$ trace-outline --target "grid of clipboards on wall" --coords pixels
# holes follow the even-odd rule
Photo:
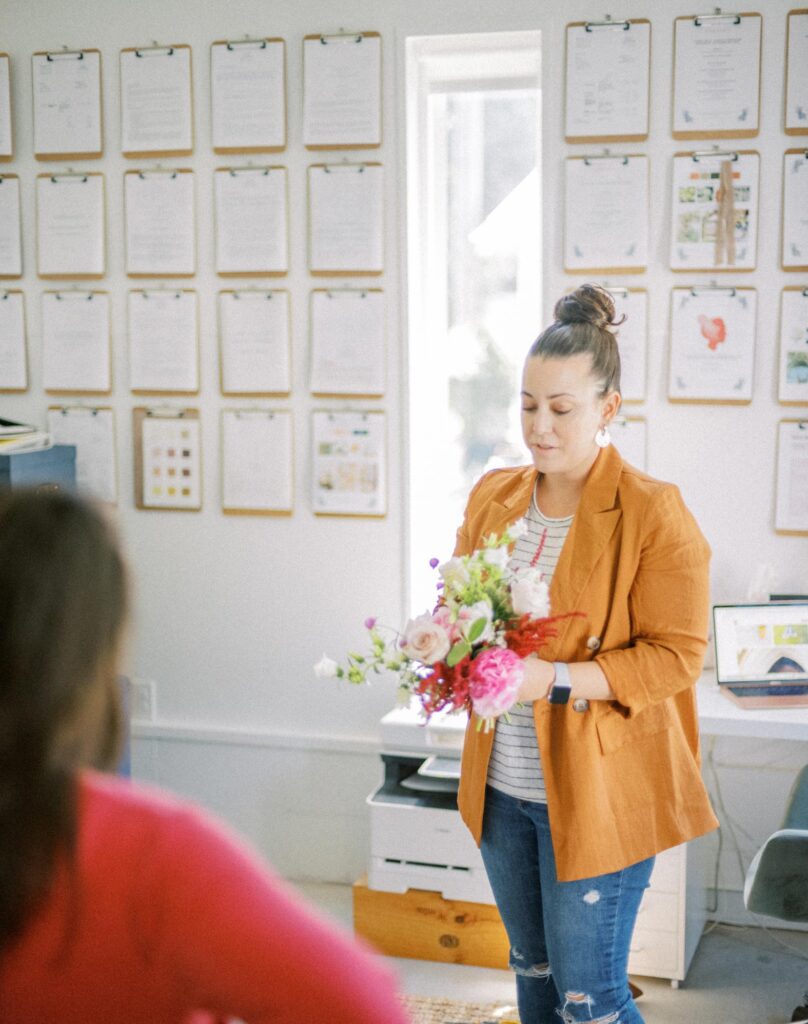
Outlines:
[[[649,137],[652,111],[664,108],[651,102],[653,27],[648,19],[607,16],[602,21],[568,23],[565,42],[563,268],[566,274],[600,278],[613,295],[618,318],[626,316],[617,333],[622,365],[623,418],[615,422],[614,441],[628,460],[645,468],[653,427],[638,415],[653,383],[648,378],[648,293],[641,275],[658,268],[660,252],[671,275],[668,302],[664,392],[669,402],[748,406],[755,396],[756,334],[758,322],[777,324],[778,345],[766,349],[776,367],[776,397],[779,404],[808,407],[808,138],[808,100],[808,9],[793,9],[786,16],[782,77],[782,151],[777,155],[780,217],[777,264],[784,275],[778,301],[767,289],[759,294],[754,275],[760,266],[761,154],[754,141],[761,133],[761,80],[773,71],[762,67],[762,37],[767,13],[714,10],[673,18],[671,103],[665,111],[671,142],[668,167],[652,167],[642,145]],[[798,419],[779,426],[775,528],[780,532],[808,531],[807,424]],[[664,175],[671,184],[664,208],[658,183],[650,200],[649,181]],[[771,153],[767,153],[767,186],[771,192]]]
[[[382,37],[377,31],[340,32],[301,38],[302,121],[294,128],[308,166],[291,174],[284,157],[290,138],[286,39],[269,36],[214,40],[209,49],[209,97],[193,87],[200,54],[182,40],[123,46],[112,55],[91,46],[30,54],[33,156],[44,166],[30,179],[16,169],[13,90],[26,62],[0,52],[0,393],[26,392],[33,384],[65,404],[50,407],[47,425],[53,440],[76,445],[79,488],[106,502],[119,501],[116,414],[115,390],[144,403],[131,407],[135,506],[144,509],[201,510],[204,465],[219,466],[220,506],[225,513],[288,515],[294,511],[295,475],[311,482],[310,506],[327,515],[384,515],[385,504],[384,410],[365,406],[385,397],[387,368],[384,287],[384,166],[372,153],[382,145]],[[309,471],[296,474],[294,418],[301,410],[277,405],[296,391],[327,406],[305,410]],[[102,62],[112,59],[116,64],[121,105],[104,104]],[[306,234],[293,237],[290,227],[291,196],[305,196]],[[23,215],[30,194],[35,215],[33,255],[24,251]],[[119,175],[103,159],[111,137],[129,165]],[[122,267],[130,287],[113,293],[104,284],[111,266]],[[203,137],[221,161],[215,168],[193,161]],[[211,269],[222,282],[216,293],[201,292],[195,278]],[[305,265],[310,284],[302,290],[286,282],[295,263]],[[121,234],[111,234],[109,213],[118,200],[123,211]],[[201,456],[206,430],[217,429],[220,441]],[[28,323],[41,323],[41,345],[29,345]],[[20,285],[31,274],[44,283],[38,295]],[[221,404],[198,401],[212,386]],[[118,117],[118,133],[104,130],[109,115]],[[209,110],[209,132],[197,130]],[[212,197],[202,214],[201,195]]]

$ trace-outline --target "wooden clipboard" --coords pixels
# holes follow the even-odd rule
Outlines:
[[[782,536],[808,536],[808,529],[793,530],[778,528],[776,524],[777,520],[777,509],[780,479],[779,480],[780,449],[781,427],[787,424],[797,424],[801,430],[808,432],[808,419],[785,418],[778,421],[777,434],[777,439],[775,463],[775,501],[774,505],[775,533]]]
[[[117,443],[117,429],[114,409],[108,405],[48,405],[48,412],[60,412],[66,416],[85,414],[94,416],[102,412],[111,414],[112,454],[112,465],[114,489],[114,499],[110,502],[104,502],[114,506],[118,504],[120,498],[118,476]],[[104,501],[99,495],[97,500]]]
[[[227,172],[233,174],[247,173],[274,172],[283,172],[285,213],[287,229],[286,238],[286,270],[239,270],[223,271],[216,269],[217,276],[224,278],[274,278],[287,277],[290,271],[291,259],[289,232],[289,196],[288,173],[286,166],[272,165],[264,167],[259,166],[237,167],[217,167],[214,172],[214,191],[215,189],[215,175]],[[218,252],[216,258],[218,263]]]
[[[265,397],[272,398],[288,397],[291,392],[291,388],[281,391],[241,391],[225,390],[224,385],[224,351],[222,325],[219,319],[218,332],[218,354],[220,390],[220,394],[226,397],[259,398]],[[291,297],[288,289],[224,289],[219,292],[219,296],[228,295],[239,295],[245,292],[257,295],[262,294],[266,295],[283,294],[287,296],[287,354],[291,366],[292,346],[291,342],[292,332]]]
[[[642,326],[644,340],[644,359],[643,398],[628,398],[621,396],[621,407],[629,405],[635,406],[644,404],[647,400],[648,354],[648,312],[647,287],[633,287],[610,285],[604,281],[601,286],[613,296],[623,294],[627,296],[631,294],[641,294],[646,296],[645,320]],[[638,419],[644,419],[644,417],[635,417],[627,415],[622,418],[629,422]],[[620,330],[619,325],[617,329],[618,347]]]
[[[6,289],[0,289],[0,302],[12,295],[21,297],[21,307],[23,326],[23,340],[24,352],[23,352],[25,368],[26,386],[19,388],[0,388],[0,393],[6,394],[19,393],[26,393],[30,388],[30,364],[27,341],[27,323],[25,307],[24,294],[21,289],[8,290]]]
[[[102,57],[100,50],[92,48],[81,48],[74,51],[37,51],[32,56],[32,67],[34,58],[41,57],[46,57],[50,60],[55,59],[63,59],[73,54],[78,55],[77,59],[82,59],[84,54],[98,55],[98,73],[99,103],[98,118],[101,148],[96,151],[63,152],[45,151],[38,151],[34,154],[36,159],[40,161],[97,159],[103,155],[103,90]],[[33,115],[36,117],[36,107]]]
[[[134,487],[136,508],[151,511],[202,511],[202,471],[201,428],[200,433],[198,457],[194,462],[198,477],[196,484],[199,492],[199,503],[192,505],[149,504],[145,502],[144,487],[144,453],[143,426],[145,421],[152,418],[199,422],[199,410],[195,408],[149,407],[136,407],[132,409],[133,419],[134,469]]]
[[[795,136],[808,134],[808,109],[805,110],[805,127],[788,127],[788,109],[789,97],[788,93],[790,44],[792,24],[791,22],[792,16],[808,16],[808,8],[789,10],[786,21],[787,25],[786,34],[784,83],[783,102],[783,130],[786,135]]]
[[[307,183],[308,187],[307,194],[307,229],[308,237],[307,241],[309,272],[312,276],[327,277],[380,276],[384,273],[384,268],[376,269],[368,269],[358,268],[335,270],[313,268],[311,264],[312,238],[311,172],[331,166],[326,163],[309,165],[308,170]],[[384,164],[378,162],[355,162],[332,165],[341,171],[351,168],[377,167],[382,168]],[[383,228],[384,208],[384,203],[382,200],[382,248],[384,244],[384,232]]]
[[[200,394],[200,330],[198,309],[197,305],[195,344],[195,354],[197,386],[191,389],[151,388],[130,388],[131,394],[140,396],[157,395],[163,397],[188,397]],[[150,292],[155,292],[159,294],[173,292],[178,297],[186,295],[197,295],[196,289],[178,288],[159,288],[151,289],[130,289],[129,300],[134,295],[146,295]]]
[[[104,269],[101,273],[45,273],[37,272],[38,278],[42,280],[61,281],[86,281],[101,280],[105,277],[107,258],[106,203],[106,184],[104,173],[100,171],[89,171],[78,173],[70,172],[66,174],[54,173],[42,173],[37,176],[37,182],[43,179],[51,179],[54,183],[64,179],[74,179],[80,177],[85,180],[100,177],[101,181],[102,205],[102,257]],[[40,262],[38,231],[37,229],[37,268]]]
[[[650,116],[651,60],[651,24],[648,18],[628,18],[623,20],[608,23],[602,22],[597,23],[599,28],[605,29],[610,28],[624,30],[623,26],[639,25],[643,24],[649,26],[649,52],[648,73],[646,85],[647,99],[646,127],[644,133],[634,134],[615,134],[565,135],[565,142],[570,143],[578,143],[589,144],[605,142],[634,142],[643,141],[648,138],[649,130],[648,124]],[[568,105],[569,29],[583,28],[590,30],[591,22],[585,21],[569,22],[565,28],[564,92],[564,116],[566,125],[566,114]]]
[[[194,205],[194,261],[195,269],[190,272],[141,271],[133,272],[126,270],[126,276],[131,279],[140,280],[146,280],[158,278],[185,279],[195,278],[198,258],[198,235],[196,225],[196,210]],[[137,169],[127,170],[124,174],[124,230],[127,231],[126,202],[126,180],[128,176],[134,175],[170,174],[174,176],[183,175],[194,175],[194,170],[190,168],[174,168],[170,170],[163,168],[155,169]],[[126,260],[128,263],[128,246],[126,252]]]
[[[805,171],[808,175],[808,149],[798,148],[792,148],[785,151],[783,162],[783,178],[781,194],[780,243],[780,269],[786,272],[808,272],[808,262],[797,264],[785,263],[783,250],[786,219],[785,207],[786,197],[786,166],[789,156],[796,156],[803,155],[806,161]]]
[[[801,293],[804,298],[808,299],[808,286],[790,285],[784,287],[781,291],[781,296],[779,316],[778,370],[775,385],[775,397],[779,405],[794,407],[805,407],[808,403],[808,394],[805,400],[794,400],[784,399],[780,397],[782,383],[783,361],[783,348],[785,340],[783,333],[784,303],[783,299],[787,293]]]
[[[288,108],[286,82],[287,76],[286,44],[285,39],[278,37],[264,37],[257,39],[235,40],[216,40],[211,45],[211,64],[213,59],[213,48],[224,46],[230,49],[243,46],[261,44],[265,46],[278,45],[282,46],[283,80],[283,114],[284,118],[283,145],[277,146],[267,145],[245,146],[213,146],[213,152],[220,155],[251,154],[258,154],[282,152],[286,149],[288,140]],[[213,76],[211,72],[211,106],[213,106]]]
[[[314,416],[323,415],[338,416],[342,414],[347,414],[365,417],[381,417],[384,430],[384,444],[381,459],[381,464],[383,476],[383,486],[381,490],[384,501],[384,510],[378,513],[370,512],[360,512],[333,510],[322,510],[314,509],[314,514],[319,517],[332,517],[359,519],[384,519],[388,516],[387,503],[388,477],[388,454],[389,444],[387,428],[386,412],[382,410],[320,408],[312,409],[312,441],[314,441]],[[317,481],[313,480],[313,486],[317,487]]]
[[[758,52],[758,125],[753,129],[728,129],[705,131],[676,131],[672,129],[675,121],[676,85],[676,39],[678,22],[698,21],[699,15],[694,15],[677,17],[674,21],[673,38],[672,86],[671,91],[671,134],[673,138],[690,140],[724,138],[749,138],[756,137],[759,133],[760,111],[760,99],[762,72],[762,15],[758,12],[739,12],[721,16],[730,16],[742,19],[755,17],[761,19],[761,27]]]
[[[23,255],[22,250],[21,219],[21,210],[22,200],[19,176],[16,174],[8,174],[0,173],[0,189],[4,181],[8,180],[12,180],[17,182],[19,204],[18,233],[18,237],[20,248],[20,261],[21,269],[19,274],[6,274],[0,273],[0,280],[17,280],[23,277],[24,271],[22,260]]]
[[[310,34],[303,37],[301,59],[305,67],[305,54],[307,42],[318,41],[326,43],[330,40],[345,40],[353,38],[359,43],[366,38],[378,38],[380,42],[379,90],[379,141],[370,143],[305,144],[305,148],[310,151],[328,151],[368,149],[377,149],[382,145],[383,131],[383,116],[382,93],[383,71],[383,52],[381,46],[381,34],[375,31],[343,32],[327,34]]]
[[[367,294],[383,294],[383,289],[379,288],[345,289],[321,289],[312,289],[310,293],[309,340],[309,350],[313,369],[315,348],[313,306],[315,295],[334,292],[345,292]],[[332,398],[349,400],[383,398],[385,390],[364,392],[360,391],[353,392],[318,390],[313,390],[309,392],[315,398]]]
[[[222,514],[233,516],[251,516],[285,518],[291,517],[294,513],[295,473],[294,458],[294,418],[290,409],[264,409],[246,408],[240,409],[228,408],[221,411],[221,421],[220,448],[222,488]],[[229,506],[225,504],[224,484],[225,464],[224,428],[225,415],[237,415],[242,413],[253,414],[262,413],[271,418],[278,414],[289,415],[292,450],[290,454],[290,487],[292,498],[292,505],[288,508],[262,508]]]
[[[9,127],[9,151],[0,153],[0,162],[7,162],[14,159],[13,142],[13,121],[12,117],[13,99],[11,93],[11,59],[8,53],[0,52],[0,104],[5,104],[5,114]]]
[[[87,388],[43,388],[46,394],[80,397],[84,395],[111,395],[114,385],[113,370],[111,328],[111,312],[108,317],[107,344],[107,356],[109,368],[109,376],[110,384],[108,388],[99,389]],[[105,290],[54,289],[42,293],[43,298],[48,295],[59,295],[63,297],[68,297],[72,300],[81,299],[90,300],[97,295],[108,297],[109,293]]]
[[[153,59],[163,55],[160,51],[165,51],[165,55],[170,58],[175,52],[188,50],[189,72],[189,88],[190,148],[182,148],[135,150],[121,150],[124,157],[137,159],[187,156],[193,153],[195,141],[194,118],[194,100],[192,50],[190,44],[171,44],[164,46],[129,47],[121,49],[120,54],[134,53],[139,56],[147,52]],[[119,86],[121,94],[121,104],[123,108],[124,81],[123,74],[123,63],[119,60]]]

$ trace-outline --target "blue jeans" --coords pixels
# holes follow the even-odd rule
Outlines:
[[[510,941],[510,968],[516,973],[518,1006],[522,1024],[581,1024],[644,1024],[628,987],[627,964],[629,947],[638,910],[655,862],[653,857],[616,872],[572,882],[558,882],[547,811],[545,804],[523,801],[487,787],[481,851],[487,874]]]

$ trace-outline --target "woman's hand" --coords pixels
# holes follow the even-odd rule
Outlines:
[[[524,703],[545,699],[554,679],[555,671],[552,663],[539,659],[537,655],[532,654],[523,660],[524,678],[518,692],[517,702]]]

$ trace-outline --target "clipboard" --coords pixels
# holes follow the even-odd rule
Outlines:
[[[380,288],[340,288],[336,289],[315,289],[311,291],[309,307],[310,361],[310,395],[319,398],[338,398],[347,399],[380,398],[384,396],[386,368],[386,352],[384,330],[384,291]],[[343,302],[360,304],[353,307],[361,313],[372,312],[362,309],[370,302],[380,302],[378,312],[380,316],[377,356],[378,362],[375,368],[367,362],[357,371],[377,380],[365,389],[347,384],[340,388],[338,377],[341,369],[348,363],[353,345],[349,343],[347,357],[345,348],[338,348],[323,368],[317,365],[324,356],[322,350],[324,340],[317,330],[318,322],[317,307],[322,297],[326,297],[325,308],[334,313],[340,310],[330,308]],[[332,319],[331,330],[324,331],[325,338],[339,346],[347,334],[352,341],[356,340],[357,322],[354,318],[350,331],[336,329]],[[363,337],[359,337],[357,343],[364,352],[368,351]],[[373,324],[365,323],[366,328],[369,332]]]
[[[382,141],[382,56],[381,35],[378,31],[340,32],[333,34],[311,34],[304,36],[302,46],[304,93],[303,103],[304,141],[305,148],[310,151],[372,149],[381,147]],[[306,63],[306,55],[316,43],[321,47],[336,46],[354,47],[363,45],[364,40],[379,40],[378,86],[377,101],[373,106],[378,125],[368,129],[373,137],[372,141],[358,141],[354,138],[347,138],[343,141],[332,141],[325,143],[312,143],[305,141],[308,128],[308,120],[311,115],[307,93],[308,74],[311,72]]]
[[[15,280],[21,278],[23,274],[22,234],[21,221],[21,192],[19,176],[15,174],[0,174],[0,206],[8,204],[7,208],[16,206],[16,223],[17,251],[19,268],[17,272],[3,272],[0,266],[0,280]],[[4,187],[8,194],[3,194]]]
[[[651,22],[645,18],[631,18],[615,21],[607,15],[605,21],[587,21],[571,22],[566,25],[565,36],[564,93],[565,140],[568,143],[584,143],[588,144],[613,141],[632,142],[644,141],[648,137],[649,131],[651,74]],[[607,32],[630,32],[632,28],[640,25],[648,27],[648,49],[644,89],[644,98],[641,102],[645,109],[644,116],[644,129],[637,133],[604,133],[600,132],[578,133],[573,132],[567,133],[570,109],[570,95],[577,91],[571,83],[570,50],[571,35],[569,30],[584,29],[586,33]],[[601,89],[602,69],[599,67],[597,74],[598,80],[595,88]]]
[[[316,516],[381,519],[387,517],[387,458],[386,413],[380,410],[316,409],[312,411],[312,463],[313,511]]]
[[[624,460],[642,471],[647,472],[648,455],[647,446],[647,421],[645,416],[622,415],[618,414],[611,422],[610,427],[613,432],[612,441]],[[627,442],[627,437],[633,433],[640,435]]]
[[[210,70],[211,94],[211,114],[213,146],[213,152],[220,155],[235,154],[256,154],[281,152],[286,149],[288,133],[288,119],[286,89],[287,68],[286,59],[286,44],[284,39],[279,37],[265,37],[257,39],[227,40],[218,40],[211,44]],[[259,141],[262,129],[255,127],[244,130],[251,140],[246,144],[216,145],[219,103],[217,103],[216,80],[214,65],[217,53],[222,54],[221,48],[225,48],[227,52],[239,54],[254,48],[265,50],[280,48],[281,77],[280,86],[281,97],[275,97],[283,111],[281,139],[270,141]],[[256,117],[258,108],[254,106],[249,113]],[[233,102],[237,102],[237,97],[233,95]]]
[[[617,319],[622,314],[627,315],[627,323],[631,322],[623,303],[631,303],[633,297],[642,298],[643,311],[642,321],[637,330],[638,335],[634,350],[625,343],[625,324],[620,324],[615,331],[621,362],[621,389],[622,405],[638,405],[645,402],[647,397],[648,357],[648,306],[647,289],[643,287],[630,287],[613,285],[603,282],[603,287],[613,298]],[[625,366],[633,364],[638,366],[636,390],[626,390],[627,375]],[[633,421],[636,417],[626,416],[627,421]],[[630,358],[636,352],[635,359]]]
[[[103,172],[97,171],[75,172],[71,170],[63,173],[44,173],[37,175],[37,274],[41,280],[101,280],[106,274],[106,223],[105,216],[106,194],[106,185]],[[100,229],[100,239],[96,238],[96,243],[100,242],[100,270],[93,272],[42,272],[40,268],[43,262],[39,201],[40,193],[40,183],[47,180],[53,185],[62,188],[81,188],[96,179],[100,179],[101,192]],[[86,239],[84,245],[78,246],[80,251],[87,248]]]
[[[25,382],[18,386],[6,387],[0,386],[0,393],[25,393],[29,388],[30,372],[27,341],[27,333],[24,294],[21,290],[6,290],[0,292],[0,315],[8,309],[10,300],[14,300],[15,306],[19,300],[19,315],[18,324],[21,335],[20,340],[22,345],[21,364],[18,368]],[[0,335],[5,334],[1,330]]]
[[[379,182],[375,207],[367,212],[371,215],[370,229],[376,237],[367,239],[365,248],[371,256],[366,262],[372,262],[371,266],[339,266],[339,257],[335,255],[344,248],[344,241],[337,238],[341,233],[338,224],[331,224],[332,240],[329,246],[315,246],[314,205],[312,195],[313,189],[312,174],[321,171],[333,175],[355,174],[360,175],[367,169],[377,170],[382,174],[383,166],[380,162],[362,163],[345,163],[336,164],[311,164],[308,169],[308,259],[309,273],[313,276],[342,277],[359,276],[380,276],[384,271],[384,184],[382,175]],[[320,249],[326,249],[324,260],[320,254]],[[341,206],[336,203],[337,215]]]
[[[248,166],[239,167],[219,167],[214,170],[214,192],[216,255],[216,272],[219,277],[275,278],[288,275],[290,266],[289,221],[289,193],[287,168],[283,166]],[[267,264],[271,263],[274,258],[277,262],[274,269],[268,265],[261,269],[244,265],[239,268],[232,267],[233,259],[221,250],[228,247],[222,231],[223,214],[219,207],[222,192],[219,175],[237,179],[244,176],[265,178],[269,184],[280,175],[282,180],[283,204],[279,224],[261,224],[256,216],[249,217],[239,233],[243,237],[253,231],[252,244],[260,244],[260,239],[280,235],[283,241],[283,256],[279,254],[280,244],[276,248],[275,255],[267,257]],[[254,255],[243,259],[244,264],[254,264],[258,261]],[[229,270],[218,269],[223,261],[232,266]]]
[[[269,397],[287,397],[291,392],[292,327],[290,294],[288,289],[268,289],[249,288],[219,291],[219,370],[220,392],[223,396],[248,398]],[[283,321],[283,348],[279,359],[276,352],[269,351],[262,360],[265,369],[270,373],[278,373],[283,379],[282,387],[265,389],[255,386],[257,378],[255,360],[248,366],[242,365],[239,371],[227,373],[228,357],[225,351],[227,343],[224,306],[230,299],[262,304],[262,300],[272,303],[281,300],[281,309],[278,315]],[[244,387],[226,387],[227,383],[233,383],[232,377],[244,380]]]
[[[787,17],[785,57],[783,130],[785,134],[795,136],[808,134],[808,74],[805,69],[808,64],[808,31],[799,46],[797,35],[792,36],[792,19],[799,19],[804,23],[808,23],[808,8],[789,10]],[[792,77],[799,73],[799,68],[805,80],[799,90]],[[794,87],[795,94],[792,95],[791,87]]]
[[[221,427],[221,444],[222,512],[226,515],[252,516],[290,517],[294,511],[294,426],[292,412],[288,409],[229,408],[222,410]],[[260,426],[262,421],[268,425],[277,423],[281,437],[289,446],[279,459],[274,452],[267,450],[262,461],[270,465],[276,465],[285,458],[288,470],[285,485],[288,497],[286,502],[268,498],[264,504],[229,503],[228,498],[238,489],[230,478],[229,465],[227,456],[228,446],[227,441],[228,421],[253,422]]]
[[[59,405],[50,405],[48,409],[48,429],[56,444],[63,443],[76,445],[76,461],[77,487],[96,499],[116,506],[119,496],[116,451],[117,452],[115,414],[111,406]],[[99,421],[99,414],[104,414],[103,419],[109,419],[109,445],[106,452],[107,459],[106,472],[99,477],[98,473],[94,474],[91,462],[78,439],[70,436],[61,436],[51,417],[51,413],[61,414],[61,418],[89,417],[84,426],[89,426]]]
[[[97,395],[108,395],[112,393],[113,384],[112,367],[111,321],[107,291],[90,291],[73,288],[66,290],[47,291],[42,293],[43,304],[49,296],[54,296],[60,302],[91,302],[97,297],[103,297],[106,310],[106,349],[104,355],[106,363],[105,374],[109,384],[105,387],[44,387],[44,391],[49,394],[71,396],[78,396],[86,394]],[[45,349],[47,338],[44,321],[46,316],[43,309],[43,363],[46,363],[47,355]]]
[[[193,278],[196,273],[197,249],[195,173],[191,168],[166,169],[159,167],[151,170],[132,170],[124,172],[124,223],[126,276],[133,279],[166,278]],[[189,228],[189,239],[190,251],[177,258],[177,262],[187,269],[181,271],[167,266],[153,266],[148,269],[134,270],[129,269],[133,256],[129,233],[130,229],[131,212],[128,208],[129,196],[127,183],[136,179],[145,180],[152,177],[166,177],[184,182],[190,181],[190,223],[184,226]],[[160,220],[161,229],[165,227],[164,221]],[[140,261],[136,261],[136,265],[141,266]]]
[[[784,154],[783,165],[783,182],[781,204],[781,229],[780,266],[783,271],[790,272],[808,272],[808,231],[806,231],[806,239],[802,248],[795,247],[792,239],[792,252],[786,254],[786,226],[790,219],[786,209],[787,195],[787,187],[786,183],[790,174],[797,172],[802,180],[800,182],[808,198],[808,149],[787,149]],[[793,256],[793,262],[786,262],[786,255]],[[787,169],[791,163],[791,172]],[[789,159],[794,160],[793,165]],[[808,219],[807,213],[804,219]]]
[[[778,421],[777,450],[775,465],[776,474],[775,481],[775,507],[774,511],[775,523],[775,533],[784,536],[808,536],[808,525],[803,529],[782,528],[777,525],[780,515],[781,486],[783,482],[781,475],[784,467],[781,458],[784,454],[783,449],[784,431],[789,427],[796,427],[798,432],[796,435],[802,439],[803,434],[806,454],[808,457],[808,419],[782,419]]]
[[[778,357],[778,367],[776,393],[778,404],[785,406],[808,406],[808,335],[808,286],[785,286],[781,292]],[[799,319],[790,340],[787,336],[786,323],[786,310],[787,300],[793,300],[803,309],[805,317],[800,328]],[[793,344],[793,348],[788,348],[789,341]],[[798,397],[784,397],[796,394]]]
[[[133,303],[154,301],[154,299],[166,299],[173,303],[177,300],[185,300],[189,297],[193,297],[193,343],[194,349],[193,384],[185,388],[149,386],[130,386],[131,393],[135,395],[187,396],[200,394],[200,356],[198,298],[197,293],[194,289],[164,288],[130,290],[128,297],[127,317],[129,333],[130,379],[134,376],[134,344],[131,336]]]
[[[91,126],[91,133],[94,137],[97,131],[98,147],[74,150],[54,149],[35,149],[35,158],[40,161],[61,160],[96,159],[103,155],[103,106],[102,83],[102,59],[100,49],[82,48],[77,50],[47,51],[37,51],[32,56],[34,138],[37,138],[38,121],[44,116],[43,106],[52,106],[45,97],[43,102],[38,103],[37,86],[37,58],[45,58],[48,63],[63,62],[79,62],[88,61],[88,67],[97,62],[97,69],[95,80],[98,101],[97,109],[92,113],[88,110],[79,113],[79,120],[94,116],[94,121]],[[76,91],[80,99],[85,86]]]
[[[125,145],[127,112],[127,86],[125,74],[129,54],[134,54],[136,59],[149,60],[171,59],[179,55],[187,54],[188,66],[188,85],[187,108],[183,113],[183,119],[188,121],[182,126],[183,134],[188,134],[188,145],[172,146],[145,146],[141,148],[122,149],[123,156],[129,158],[154,158],[184,156],[192,154],[194,147],[194,106],[192,52],[189,44],[173,44],[165,46],[156,45],[124,48],[120,51],[119,66],[119,80],[121,100],[121,123],[122,145]]]
[[[150,407],[134,407],[133,412],[134,471],[135,504],[137,509],[160,511],[200,511],[202,507],[202,479],[201,434],[198,408]],[[146,471],[149,477],[149,491],[144,487]],[[157,425],[158,429],[152,433],[149,428],[150,423]]]
[[[731,12],[723,13],[717,7],[713,13],[677,17],[674,21],[673,38],[673,53],[672,72],[673,78],[671,94],[671,134],[674,139],[752,138],[759,134],[762,54],[762,15],[758,12]],[[683,22],[692,22],[697,26],[729,18],[734,19],[737,25],[744,19],[756,18],[760,20],[760,26],[757,53],[757,122],[753,128],[740,128],[693,130],[675,130],[676,118],[677,87],[676,72],[677,49],[676,44],[678,25]]]
[[[4,52],[0,52],[0,162],[7,162],[14,159],[11,84],[11,63],[9,55]]]

